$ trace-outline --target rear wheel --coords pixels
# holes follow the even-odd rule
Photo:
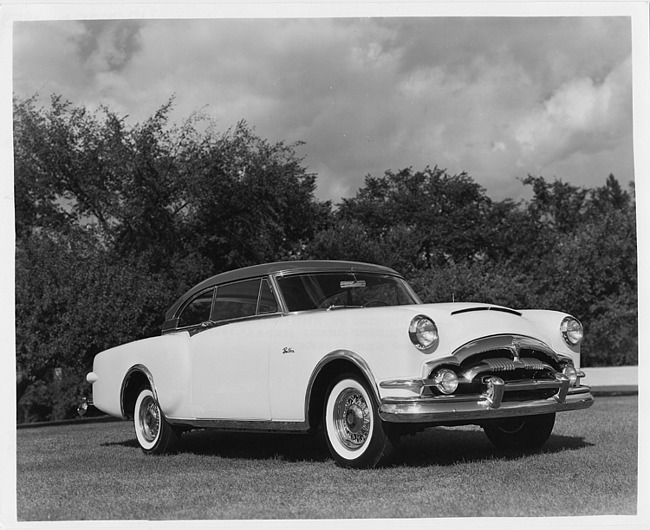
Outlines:
[[[490,440],[496,447],[504,449],[535,449],[541,447],[549,438],[554,426],[555,418],[555,414],[553,414],[507,418],[500,420],[495,420],[483,425],[484,432]]]
[[[378,414],[378,407],[366,384],[357,375],[347,374],[334,380],[330,385],[326,393],[324,408],[324,425],[326,441],[331,454],[340,466],[352,468],[371,468],[386,462],[392,454],[399,438],[395,427],[382,421]]]
[[[146,454],[161,454],[171,451],[178,441],[179,437],[177,433],[165,419],[163,414],[150,388],[146,387],[140,390],[135,404],[134,415],[134,425],[136,436],[142,450]]]

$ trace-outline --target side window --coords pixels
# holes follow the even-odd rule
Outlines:
[[[213,316],[214,321],[227,320],[255,315],[260,287],[260,279],[248,280],[226,285],[218,286]]]
[[[261,284],[257,314],[263,314],[274,313],[278,311],[277,303],[269,284],[267,279],[263,279]]]
[[[196,297],[185,307],[180,315],[178,326],[183,327],[198,325],[202,323],[210,320],[211,309],[214,290],[213,288],[201,293]]]

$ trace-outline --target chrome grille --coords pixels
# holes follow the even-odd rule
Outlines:
[[[535,358],[521,358],[517,363],[517,361],[505,358],[490,358],[481,362],[479,366],[485,367],[487,370],[494,371],[508,371],[520,369],[539,370],[550,369],[551,367],[547,364]]]
[[[460,347],[448,358],[432,365],[429,374],[429,379],[433,380],[437,372],[444,366],[455,371],[459,379],[459,386],[456,394],[482,394],[487,390],[486,382],[492,375],[505,383],[507,390],[505,400],[529,399],[535,397],[545,398],[556,393],[559,386],[557,378],[561,374],[562,366],[556,353],[546,344],[536,339],[517,335],[497,335],[475,340]],[[435,387],[427,390],[435,395]]]

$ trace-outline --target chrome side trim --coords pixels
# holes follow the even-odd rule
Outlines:
[[[395,380],[388,380],[380,382],[379,385],[380,388],[395,389],[402,389],[411,391],[415,392],[419,392],[425,384],[425,380],[421,379],[397,379]]]
[[[560,402],[556,396],[545,399],[540,399],[525,401],[501,401],[498,407],[494,407],[494,398],[489,399],[487,395],[461,396],[440,396],[423,398],[419,397],[411,398],[387,398],[382,401],[379,408],[379,415],[383,421],[398,423],[428,423],[432,424],[448,422],[463,423],[479,423],[488,419],[533,415],[582,409],[590,407],[594,401],[590,387],[582,386],[568,389],[565,399]]]
[[[307,421],[293,422],[258,420],[232,420],[210,419],[178,418],[165,418],[171,425],[188,426],[198,428],[215,429],[223,431],[244,432],[292,432],[297,433],[309,431],[309,426]]]
[[[120,411],[123,419],[128,419],[126,414],[124,410],[124,393],[127,383],[130,379],[131,375],[136,372],[140,372],[144,374],[147,378],[156,402],[158,402],[157,390],[154,384],[153,377],[150,371],[144,365],[140,364],[136,364],[129,369],[126,373],[122,381],[120,392]]]

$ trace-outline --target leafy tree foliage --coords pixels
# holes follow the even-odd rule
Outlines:
[[[433,302],[456,300],[490,302],[518,308],[550,308],[572,313],[584,322],[586,334],[582,358],[586,364],[633,364],[637,362],[637,285],[635,209],[633,191],[624,191],[613,175],[608,177],[604,186],[593,189],[580,188],[557,180],[549,182],[542,177],[529,176],[521,182],[532,189],[532,199],[518,203],[509,199],[493,203],[466,174],[451,176],[436,168],[417,172],[410,168],[397,172],[390,171],[380,178],[367,177],[365,186],[353,198],[344,199],[329,228],[318,234],[307,247],[308,256],[364,259],[389,265],[407,275],[423,300]]]
[[[362,223],[372,237],[383,239],[397,225],[410,230],[411,240],[417,243],[418,251],[411,264],[414,269],[442,264],[450,259],[455,261],[469,259],[487,247],[487,235],[480,231],[480,220],[489,208],[491,203],[480,186],[464,173],[453,176],[438,168],[428,168],[414,172],[410,167],[397,172],[388,171],[380,178],[367,176],[363,187],[354,198],[344,199],[339,209],[339,217],[344,220],[354,219]]]
[[[71,414],[79,390],[62,383],[76,376],[81,382],[97,351],[131,340],[157,334],[166,308],[189,287],[205,277],[231,268],[289,257],[326,222],[331,205],[314,200],[315,176],[307,172],[293,145],[265,142],[244,121],[222,134],[195,114],[179,127],[168,123],[172,100],[143,123],[132,125],[105,107],[95,114],[54,96],[48,108],[37,108],[32,99],[14,101],[15,204],[16,208],[16,294],[18,386],[23,418],[40,417],[55,418]],[[44,395],[49,405],[43,410]]]
[[[363,187],[332,212],[331,204],[314,199],[316,175],[309,173],[296,153],[297,144],[271,143],[258,137],[244,121],[221,133],[198,113],[179,125],[169,124],[172,99],[142,123],[133,125],[106,107],[95,113],[54,96],[48,108],[38,108],[32,99],[14,101],[14,144],[16,231],[16,334],[20,420],[56,419],[72,415],[77,398],[88,390],[82,380],[95,354],[114,345],[157,334],[166,308],[193,284],[212,274],[255,263],[291,259],[348,259],[381,263],[403,272],[426,302],[473,300],[521,308],[553,308],[574,314],[585,323],[584,365],[637,363],[637,275],[634,189],[624,190],[612,174],[600,188],[588,189],[531,175],[521,181],[533,192],[529,201],[492,201],[467,173],[452,175],[439,168],[388,170],[382,177],[367,176]]]

